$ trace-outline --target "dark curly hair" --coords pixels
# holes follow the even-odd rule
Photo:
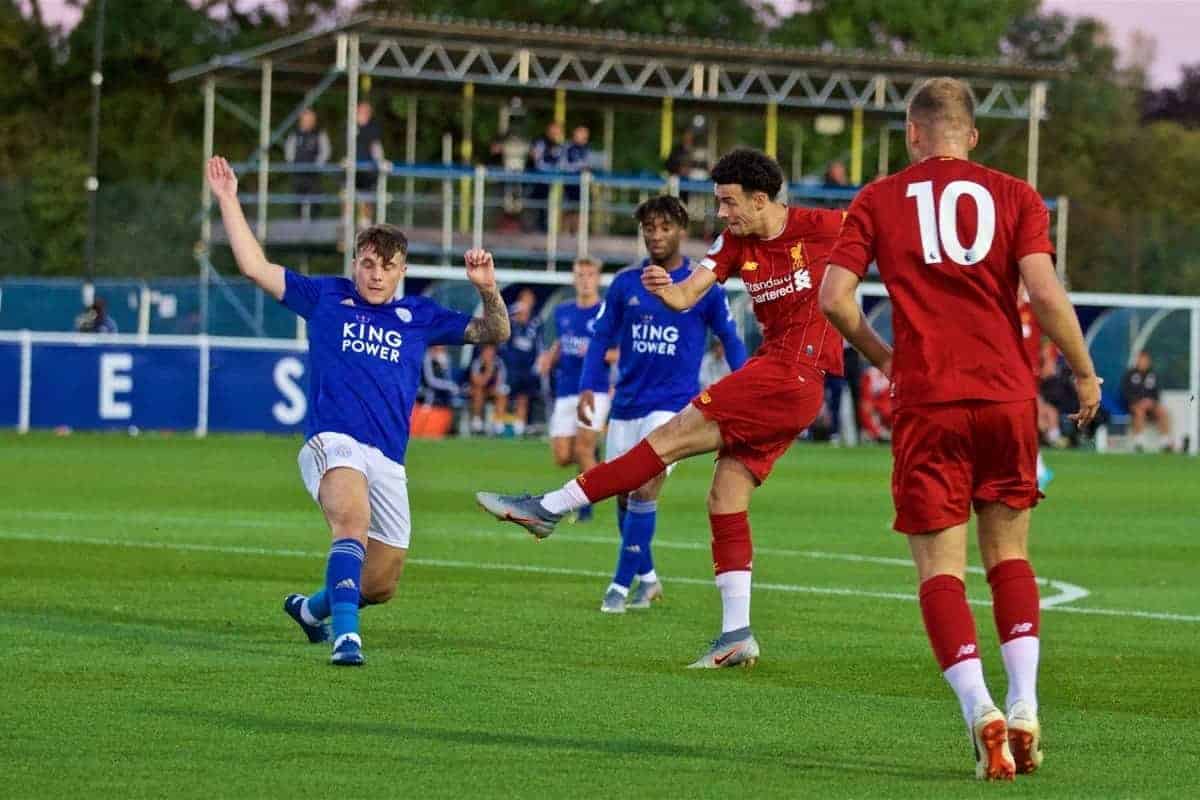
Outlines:
[[[640,204],[635,211],[634,216],[640,224],[644,225],[653,218],[658,217],[673,223],[682,228],[687,228],[689,221],[688,213],[682,202],[676,197],[668,195],[661,195],[649,199]]]
[[[750,148],[736,148],[720,158],[711,171],[711,177],[715,184],[739,184],[745,193],[764,192],[772,199],[777,197],[783,184],[783,172],[775,160],[761,151]]]
[[[376,224],[365,229],[357,234],[355,242],[355,251],[357,255],[365,248],[370,248],[377,254],[384,264],[389,263],[397,252],[406,257],[408,248],[408,241],[405,235],[398,227],[388,224]]]

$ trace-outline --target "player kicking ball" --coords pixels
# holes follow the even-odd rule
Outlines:
[[[752,665],[761,651],[750,627],[752,547],[748,512],[751,496],[799,434],[813,422],[823,402],[825,372],[842,372],[842,339],[817,309],[817,289],[843,217],[840,211],[789,207],[776,201],[784,179],[776,161],[758,151],[738,148],[721,158],[712,170],[719,217],[727,221],[725,232],[715,240],[700,268],[678,281],[662,265],[648,265],[641,273],[642,287],[668,307],[680,312],[697,306],[715,284],[738,274],[742,278],[763,331],[763,345],[742,367],[694,397],[688,405],[622,455],[590,469],[559,489],[540,496],[510,496],[478,492],[480,506],[498,518],[522,525],[539,539],[549,536],[565,514],[584,505],[635,491],[674,463],[689,456],[716,451],[718,455],[708,501],[714,568],[723,608],[721,634],[691,668],[716,668]]]
[[[305,442],[298,459],[304,485],[322,510],[332,535],[324,585],[310,596],[289,594],[283,607],[313,643],[332,641],[331,663],[348,667],[365,663],[359,631],[359,607],[387,602],[394,594],[408,551],[411,528],[405,462],[410,420],[426,348],[434,345],[503,342],[509,335],[508,313],[497,286],[492,256],[482,249],[466,252],[466,275],[480,294],[484,315],[479,319],[443,308],[424,297],[395,297],[406,270],[407,239],[396,227],[376,224],[357,234],[353,280],[337,277],[308,278],[268,261],[248,225],[237,198],[237,178],[224,158],[210,158],[205,176],[219,204],[227,235],[241,273],[308,323],[310,374]]]
[[[1035,382],[1023,345],[1017,286],[1023,278],[1037,322],[1063,352],[1075,373],[1080,405],[1078,424],[1087,425],[1098,408],[1101,390],[1074,311],[1054,272],[1047,210],[1041,196],[1026,182],[968,161],[977,140],[972,96],[966,84],[947,77],[924,82],[909,103],[905,137],[913,165],[864,188],[854,200],[821,288],[821,308],[852,345],[892,378],[895,398],[892,484],[896,531],[906,534],[918,575],[921,613],[938,664],[956,695],[974,745],[977,778],[1012,781],[1015,773],[1032,773],[1042,762],[1036,683],[1040,649],[1039,595],[1028,553],[1030,511],[1040,499],[1036,473],[1038,438]],[[977,515],[979,548],[991,590],[993,613],[1008,681],[1007,716],[997,708],[984,681],[974,621],[965,592],[967,525],[972,505]],[[895,354],[868,325],[854,298],[858,283],[874,260],[893,303]]]
[[[618,372],[606,440],[606,458],[618,458],[686,406],[699,390],[698,377],[708,329],[723,343],[730,370],[736,370],[746,361],[745,347],[737,333],[722,286],[713,286],[688,314],[671,309],[641,284],[641,273],[652,265],[665,269],[673,282],[685,281],[697,267],[679,251],[688,225],[688,213],[677,197],[659,196],[643,202],[635,212],[649,257],[616,275],[595,322],[593,340],[585,355],[578,405],[579,422],[589,426],[595,413],[595,397],[608,395],[609,367],[605,357],[609,347],[619,347]],[[602,599],[601,612],[624,613],[626,608],[645,609],[664,594],[654,566],[651,544],[656,529],[657,499],[671,466],[628,494],[617,496],[618,523],[621,541],[614,575]],[[630,593],[634,576],[639,585]]]

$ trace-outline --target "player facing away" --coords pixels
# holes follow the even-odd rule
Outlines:
[[[763,344],[742,367],[693,398],[690,404],[620,457],[599,465],[557,490],[538,497],[477,493],[478,502],[496,517],[522,525],[540,539],[549,535],[563,514],[586,503],[628,493],[644,485],[671,464],[693,455],[716,451],[718,455],[708,500],[714,567],[723,607],[721,634],[691,668],[715,668],[754,664],[761,650],[750,628],[752,548],[748,511],[753,490],[766,479],[776,461],[820,412],[825,372],[841,373],[843,340],[817,309],[817,289],[842,221],[842,212],[790,207],[775,201],[784,178],[776,161],[756,150],[737,149],[723,156],[712,170],[719,217],[726,221],[725,232],[714,241],[700,267],[678,282],[662,265],[648,265],[641,274],[642,285],[670,308],[681,311],[695,307],[715,283],[740,274],[763,332]]]
[[[554,310],[556,340],[539,361],[539,369],[543,375],[553,370],[555,400],[548,425],[553,458],[557,466],[576,465],[582,473],[595,465],[599,433],[604,429],[610,405],[609,384],[606,377],[602,389],[594,398],[594,411],[587,423],[577,417],[580,380],[585,356],[592,340],[596,318],[601,309],[599,290],[601,265],[599,261],[584,257],[573,264],[573,279],[576,296],[574,302],[561,303]],[[590,519],[590,505],[579,508],[579,520]]]
[[[1023,278],[1037,322],[1063,351],[1075,372],[1080,401],[1079,424],[1090,422],[1100,402],[1099,384],[1073,309],[1054,272],[1045,203],[1028,183],[968,161],[977,140],[972,97],[965,83],[937,77],[921,85],[909,103],[905,137],[913,165],[866,187],[855,197],[820,290],[822,310],[853,345],[892,378],[895,396],[892,491],[896,514],[893,528],[907,536],[918,575],[920,608],[932,648],[945,677],[956,694],[975,749],[977,777],[1011,781],[1015,772],[1034,772],[1041,760],[1036,683],[1039,654],[1039,595],[1027,548],[1031,509],[1040,499],[1035,473],[1037,446],[1035,387],[1018,316],[1018,282]],[[1008,680],[1007,717],[997,709],[985,684],[974,622],[965,591],[967,524],[973,504],[978,520],[978,539]],[[855,301],[856,286],[874,260],[893,302],[894,352],[873,332]]]
[[[294,594],[285,599],[284,610],[297,622],[312,643],[332,640],[332,664],[357,666],[365,662],[359,630],[359,606],[386,602],[392,597],[405,562],[411,530],[405,463],[410,420],[425,349],[435,344],[499,343],[509,336],[509,318],[497,286],[491,254],[478,249],[466,253],[466,273],[482,300],[483,316],[477,319],[442,307],[424,297],[395,297],[406,268],[407,241],[399,229],[386,225],[371,226],[357,235],[353,280],[337,277],[309,278],[268,262],[246,221],[237,198],[237,179],[226,160],[218,156],[207,162],[206,177],[218,201],[227,234],[240,271],[265,292],[308,321],[310,375],[305,443],[298,458],[304,485],[323,511],[332,536],[323,586],[310,597]],[[332,616],[332,632],[324,621]]]
[[[594,336],[585,358],[579,394],[578,418],[582,424],[590,424],[596,396],[607,392],[609,367],[604,356],[610,347],[619,346],[618,371],[606,439],[606,458],[611,461],[625,453],[688,404],[699,391],[698,378],[709,329],[723,343],[728,365],[735,371],[746,361],[745,347],[737,333],[723,288],[715,285],[702,296],[694,308],[683,312],[672,309],[642,285],[641,274],[649,266],[658,265],[677,283],[687,279],[696,268],[679,250],[688,222],[687,211],[677,197],[659,196],[643,202],[635,212],[649,257],[616,275],[596,320]],[[663,595],[650,548],[655,531],[658,495],[673,464],[641,486],[616,498],[621,541],[614,575],[601,604],[602,613],[623,613],[628,608],[646,609]],[[629,591],[635,574],[639,582],[632,596]]]

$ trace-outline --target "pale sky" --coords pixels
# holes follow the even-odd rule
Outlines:
[[[1180,68],[1183,64],[1200,62],[1200,49],[1195,46],[1200,33],[1200,0],[1043,0],[1043,9],[1050,11],[1059,11],[1073,16],[1090,15],[1104,20],[1112,31],[1114,42],[1126,57],[1131,53],[1134,33],[1139,31],[1155,39],[1155,57],[1150,66],[1149,77],[1152,87],[1176,84],[1180,77]],[[41,0],[42,9],[48,18],[70,27],[77,22],[80,13],[68,5],[67,0]],[[769,0],[785,14],[804,0]],[[238,6],[251,7],[263,0],[238,0]],[[29,0],[17,0],[27,8]]]

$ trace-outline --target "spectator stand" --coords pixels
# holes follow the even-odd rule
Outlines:
[[[375,80],[395,81],[408,95],[402,168],[383,166],[384,175],[403,181],[402,224],[424,243],[417,183],[432,180],[440,189],[441,225],[431,229],[443,257],[480,238],[483,225],[481,177],[475,168],[473,121],[479,103],[497,103],[503,116],[513,95],[553,103],[554,120],[565,123],[568,94],[603,110],[604,122],[598,146],[611,182],[615,136],[613,103],[659,115],[661,158],[671,153],[676,110],[745,114],[765,121],[762,149],[777,156],[781,113],[796,118],[821,112],[847,113],[851,119],[850,182],[862,184],[864,131],[868,123],[879,126],[882,144],[891,122],[903,116],[906,100],[919,81],[931,74],[950,73],[966,78],[977,96],[979,117],[1021,121],[1027,125],[1028,179],[1036,185],[1040,121],[1045,118],[1046,82],[1064,73],[1064,67],[969,60],[938,60],[908,55],[885,56],[716,41],[441,18],[361,15],[325,28],[284,38],[171,73],[171,81],[199,81],[204,95],[203,149],[206,157],[212,153],[217,108],[257,131],[257,147],[248,165],[257,174],[252,196],[256,234],[265,243],[276,241],[272,230],[286,221],[270,219],[269,207],[281,203],[298,206],[299,197],[271,194],[272,156],[303,110],[327,92],[344,93],[346,106],[344,153],[355,151],[355,110],[361,89]],[[590,170],[578,175],[541,175],[551,186],[545,247],[516,247],[522,255],[537,250],[550,270],[579,253],[604,249],[602,241],[588,242],[593,224],[612,215],[587,213],[586,205],[620,186],[592,187]],[[418,92],[461,98],[457,135],[443,137],[442,165],[417,165]],[[338,169],[342,193],[309,199],[342,203],[341,226],[330,221],[298,237],[340,242],[344,271],[349,269],[353,239],[357,172],[381,166],[348,161]],[[558,240],[563,188],[572,177],[580,183],[580,235]],[[202,186],[201,248],[206,250],[215,239],[211,197]],[[274,94],[301,94],[300,102],[279,121],[273,111]],[[232,92],[257,89],[258,115],[235,103]],[[384,215],[391,197],[387,180],[377,182],[375,212]],[[710,153],[719,151],[713,126],[706,146]],[[634,188],[637,193],[662,190],[662,183]],[[880,170],[887,172],[886,147],[880,147]],[[628,262],[630,254],[622,251],[613,261]],[[292,165],[291,169],[320,169],[313,165]]]

